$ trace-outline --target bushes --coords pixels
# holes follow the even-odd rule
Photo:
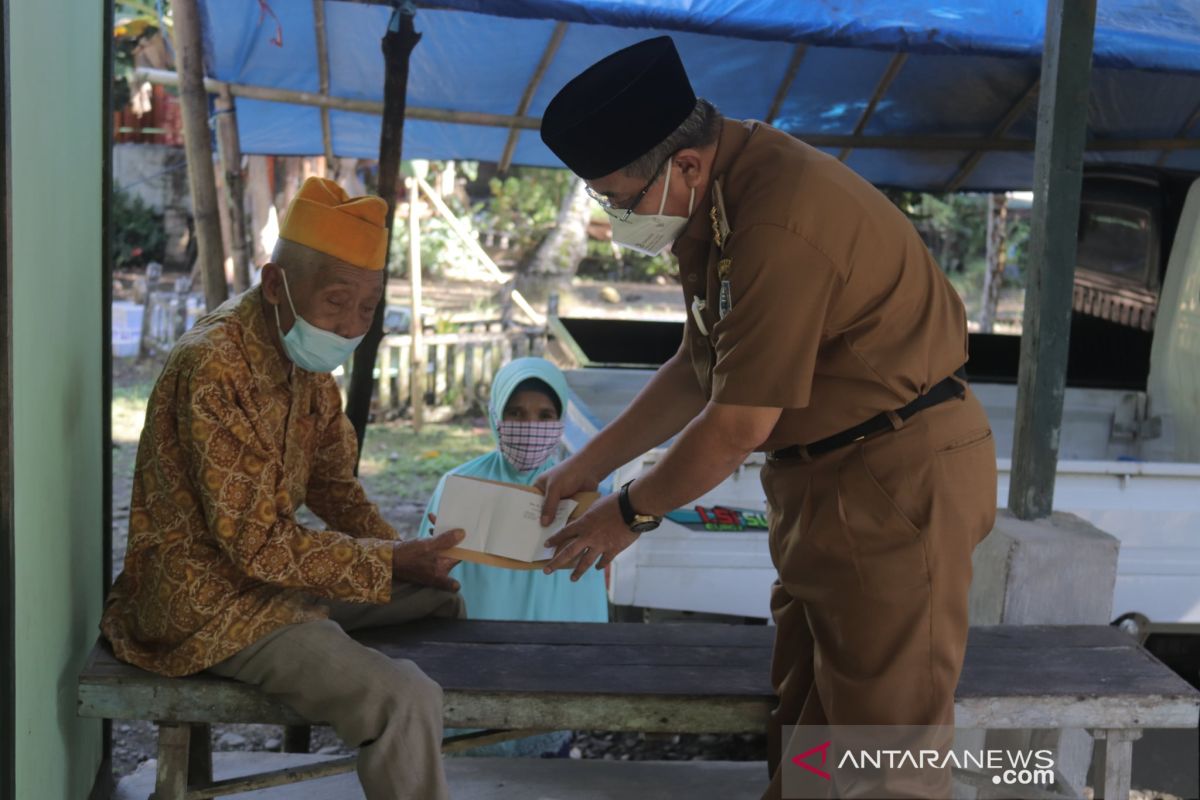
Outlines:
[[[112,254],[114,269],[139,268],[152,261],[161,262],[165,259],[166,237],[162,214],[157,212],[136,195],[114,186],[112,202]]]

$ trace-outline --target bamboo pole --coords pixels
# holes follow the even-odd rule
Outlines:
[[[423,320],[421,315],[422,299],[422,269],[420,252],[419,197],[418,191],[417,162],[413,162],[414,176],[408,180],[409,196],[409,266],[412,310],[410,327],[412,340],[410,355],[411,384],[412,388],[411,404],[414,431],[419,434],[423,424],[425,396],[426,351],[423,341]]]
[[[524,92],[516,110],[515,116],[520,117],[526,116],[537,88],[549,67],[563,40],[568,26],[567,22],[557,22],[541,58]],[[502,175],[506,174],[511,164],[520,135],[521,129],[513,126],[510,130],[498,167],[498,172]]]
[[[388,204],[387,220],[389,249],[393,231],[396,192],[400,171],[410,55],[422,36],[414,28],[415,7],[410,1],[394,9],[381,45],[385,63],[384,106],[380,143],[378,193]],[[371,326],[355,354],[346,407],[346,412],[356,432],[360,457],[374,386],[374,371],[379,345],[382,339],[384,313],[386,307],[387,269],[385,264],[383,276],[383,298],[377,307]]]
[[[1032,152],[1036,149],[1034,140],[987,136],[954,136],[926,134],[886,135],[836,134],[788,132],[794,137],[820,148],[889,149],[932,151]],[[322,95],[318,92],[306,92],[240,84],[205,79],[205,87],[212,94],[226,84],[233,96],[379,115],[383,109],[383,103]],[[413,106],[406,109],[406,119],[503,128],[540,129],[540,118]],[[1187,151],[1200,150],[1200,138],[1171,138],[1094,138],[1086,141],[1086,152]],[[163,85],[178,85],[178,75],[170,71],[139,68],[134,73],[136,79]]]
[[[234,290],[237,294],[246,291],[250,285],[250,256],[244,200],[244,183],[241,164],[242,160],[237,126],[236,105],[226,86],[216,97],[218,150],[224,177],[227,204],[229,211],[231,254],[233,262],[233,274]]]
[[[261,86],[224,82],[206,77],[204,84],[208,91],[215,94],[222,86],[227,85],[234,96],[252,99],[287,103],[376,115],[383,115],[384,103],[377,101],[345,98],[313,92],[300,91]],[[439,122],[446,122],[484,126],[536,130],[540,129],[540,119],[533,117],[452,110],[424,107],[406,107],[405,118]],[[135,79],[162,85],[178,85],[180,77],[174,72],[149,68],[138,68],[134,73]]]
[[[317,49],[319,80],[319,87],[321,95],[328,96],[329,90],[329,70],[325,15],[324,14],[324,0],[313,0],[314,23]],[[322,129],[323,147],[328,170],[334,170],[334,153],[333,149],[330,116],[330,110],[328,106],[322,106],[320,110]]]
[[[877,85],[873,94],[856,125],[853,131],[852,136],[860,136],[877,107],[904,65],[908,57],[908,53],[897,53],[893,57]],[[845,162],[852,151],[852,147],[846,145],[838,155],[839,160]]]
[[[198,261],[208,310],[213,310],[227,298],[219,215],[212,156],[212,146],[208,124],[208,98],[204,83],[203,51],[199,16],[195,0],[175,0],[172,7],[174,22],[173,31],[180,86],[181,106],[189,180],[198,250]]]

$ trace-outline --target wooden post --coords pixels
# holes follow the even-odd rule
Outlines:
[[[410,362],[412,394],[412,413],[414,432],[419,433],[423,425],[425,397],[426,349],[423,340],[423,320],[421,315],[422,297],[422,269],[420,251],[419,196],[417,172],[419,162],[413,162],[414,177],[408,180],[409,198],[408,230],[409,234],[409,269],[411,289],[411,339]]]
[[[198,261],[208,310],[213,310],[225,300],[228,294],[224,271],[222,243],[209,128],[208,95],[205,88],[201,28],[196,0],[175,0],[172,5],[174,45],[179,76],[181,107],[189,181],[198,249]]]
[[[378,384],[378,400],[381,411],[386,412],[392,408],[392,389],[391,385],[393,348],[385,339],[381,346],[380,354],[378,358],[379,375]]]
[[[228,87],[224,87],[216,96],[217,141],[226,192],[227,205],[229,210],[231,253],[233,264],[233,284],[235,293],[245,292],[250,286],[250,254],[247,230],[244,197],[244,183],[241,164],[242,160],[237,126],[236,105]]]
[[[984,280],[981,294],[979,324],[981,333],[991,333],[998,305],[999,296],[1006,267],[1007,197],[1003,194],[989,194],[987,207],[986,262]]]
[[[1071,316],[1076,247],[1096,6],[1096,0],[1048,0],[1035,159],[1034,190],[1027,284],[1020,360],[1009,507],[1016,517],[1026,520],[1046,517],[1051,513],[1061,425]]]
[[[422,36],[414,28],[415,5],[409,0],[394,9],[382,42],[385,65],[384,106],[380,144],[378,193],[388,204],[388,231],[389,251],[393,228],[397,183],[399,179],[406,103],[406,92],[410,55]],[[385,264],[384,276],[384,298],[378,305],[370,328],[355,354],[346,407],[346,412],[356,432],[360,456],[374,387],[374,367],[383,332],[383,322],[386,305],[387,269]]]

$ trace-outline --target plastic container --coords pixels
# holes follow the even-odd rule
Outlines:
[[[144,312],[144,307],[138,303],[127,301],[114,301],[112,305],[112,330],[111,334],[112,354],[114,358],[128,358],[137,357],[140,352],[140,343]]]

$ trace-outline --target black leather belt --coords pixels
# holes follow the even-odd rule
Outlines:
[[[771,452],[768,457],[773,460],[784,460],[797,459],[810,460],[863,439],[871,435],[896,428],[898,424],[893,422],[893,415],[903,422],[921,411],[956,397],[965,396],[966,371],[961,366],[953,375],[937,383],[926,393],[905,406],[892,412],[882,413],[854,427],[806,445],[795,445]]]

